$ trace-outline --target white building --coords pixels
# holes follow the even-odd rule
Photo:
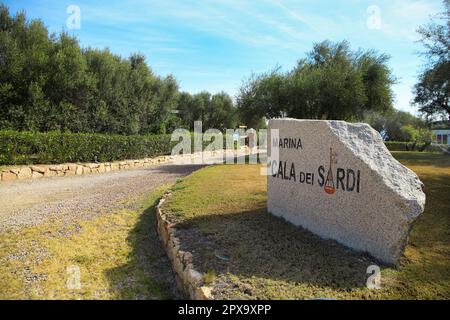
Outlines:
[[[435,139],[434,143],[441,144],[450,145],[450,127],[446,128],[443,127],[441,128],[432,129],[433,134]]]

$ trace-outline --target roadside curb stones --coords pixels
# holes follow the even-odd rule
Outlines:
[[[384,263],[396,265],[406,245],[409,232],[414,222],[424,209],[425,195],[422,190],[423,185],[415,173],[395,160],[385,146],[379,133],[366,124],[352,124],[342,121],[304,120],[292,119],[274,119],[269,122],[269,142],[268,210],[273,214],[284,218],[295,225],[301,226],[326,239],[333,239],[355,250],[367,252]]]
[[[176,225],[170,222],[168,217],[161,208],[166,199],[171,196],[170,192],[164,195],[159,201],[156,210],[157,225],[156,226],[159,237],[168,257],[175,275],[176,282],[178,287],[185,296],[192,300],[213,300],[210,287],[204,285],[204,281],[203,274],[197,271],[194,267],[192,253],[187,251],[182,251],[180,247],[180,240],[176,235]]]

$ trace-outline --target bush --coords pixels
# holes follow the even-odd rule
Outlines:
[[[60,163],[93,162],[95,159],[100,162],[130,159],[137,159],[171,154],[172,149],[179,141],[171,142],[171,134],[147,135],[130,135],[100,134],[88,133],[34,132],[0,131],[0,165],[49,164]],[[209,138],[202,142],[203,148],[210,144]],[[191,140],[192,152],[194,147],[194,135],[191,133]],[[226,139],[224,134],[223,146],[226,147]]]
[[[389,151],[412,151],[411,148],[412,143],[410,142],[389,141],[384,142]],[[445,145],[437,145],[433,144],[431,145],[426,146],[425,150],[421,150],[423,151],[434,152],[442,152],[441,146],[442,147],[447,149],[449,147]],[[414,150],[417,151],[419,150]]]
[[[129,136],[98,134],[50,132],[46,133],[32,132],[0,131],[0,165],[11,164],[53,163],[76,162],[91,162],[96,159],[101,162],[128,159],[134,159],[148,157],[152,157],[169,154],[176,142],[171,142],[170,135],[163,134],[159,135],[133,135]]]
[[[407,151],[406,142],[392,141],[386,141],[384,142],[389,151]]]

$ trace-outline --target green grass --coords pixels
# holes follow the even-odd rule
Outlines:
[[[156,233],[155,224],[155,205],[157,200],[169,186],[164,186],[156,190],[144,200],[121,211],[104,215],[94,219],[81,221],[68,225],[55,221],[13,232],[0,233],[0,299],[169,299],[174,297],[174,286],[169,264]],[[81,289],[69,289],[66,284],[68,278],[67,267],[79,266],[81,279]]]
[[[195,268],[207,274],[215,297],[221,299],[304,299],[319,298],[354,299],[450,299],[450,157],[437,154],[394,152],[394,156],[417,173],[425,185],[427,199],[426,210],[420,217],[411,232],[409,242],[398,268],[382,267],[382,287],[378,290],[371,290],[366,287],[368,265],[377,264],[371,257],[348,249],[332,241],[322,239],[303,229],[294,226],[269,214],[266,209],[266,177],[259,175],[260,165],[219,165],[200,170],[175,185],[173,195],[165,204],[165,209],[178,226],[183,249],[193,251]],[[219,259],[225,255],[228,259]]]

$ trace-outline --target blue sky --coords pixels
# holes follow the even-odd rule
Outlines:
[[[213,92],[225,91],[234,96],[243,81],[253,73],[262,73],[279,65],[283,70],[291,69],[302,56],[312,48],[312,44],[327,39],[334,41],[349,40],[353,48],[375,49],[391,56],[390,66],[399,82],[394,87],[397,109],[416,112],[409,104],[412,97],[411,90],[425,61],[417,53],[424,49],[417,42],[416,28],[429,20],[429,16],[444,10],[441,0],[375,0],[371,1],[345,0],[218,0],[210,1],[204,0],[92,1],[62,0],[36,1],[3,1],[13,13],[23,9],[30,18],[41,18],[52,33],[67,30],[68,8],[72,4],[80,7],[81,28],[68,31],[77,37],[83,47],[109,48],[113,52],[126,57],[133,52],[143,53],[153,70],[160,75],[173,74],[179,82],[181,90],[194,93],[206,90]]]

